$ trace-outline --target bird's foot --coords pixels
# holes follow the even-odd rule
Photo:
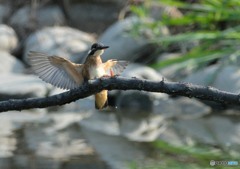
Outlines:
[[[111,76],[109,75],[104,75],[99,79],[111,78]]]

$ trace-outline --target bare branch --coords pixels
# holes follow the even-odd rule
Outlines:
[[[154,81],[150,81],[134,78],[129,79],[121,77],[115,77],[111,78],[103,78],[95,80],[91,80],[81,86],[81,87],[59,94],[44,98],[39,98],[17,99],[13,99],[0,102],[0,112],[3,112],[11,110],[20,110],[34,108],[43,108],[53,106],[66,104],[89,96],[100,91],[104,89],[111,90],[117,89],[120,90],[139,90],[151,92],[157,92],[180,96],[193,97],[204,100],[212,101],[224,104],[231,104],[240,105],[240,98],[239,94],[222,91],[212,87],[206,87],[192,84],[188,83],[170,82],[164,81],[164,80],[156,82]]]

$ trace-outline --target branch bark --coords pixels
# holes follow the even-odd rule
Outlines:
[[[207,86],[208,87],[188,83],[172,82],[164,81],[164,80],[156,82],[157,81],[151,81],[134,78],[112,77],[114,78],[103,78],[95,80],[91,80],[84,84],[78,88],[59,94],[51,96],[44,98],[39,98],[17,99],[12,99],[0,102],[0,112],[3,112],[13,110],[19,110],[35,108],[42,108],[66,104],[89,96],[98,92],[104,89],[111,90],[117,89],[120,90],[136,90],[152,92],[156,92],[165,93],[171,95],[185,96],[190,98],[192,97],[204,100],[212,101],[224,104],[231,104],[240,105],[240,95],[224,91],[219,90],[215,88]]]

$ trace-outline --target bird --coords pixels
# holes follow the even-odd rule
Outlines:
[[[39,78],[48,83],[59,88],[70,90],[76,88],[80,86],[85,82],[89,80],[100,78],[105,76],[109,77],[118,76],[125,69],[128,64],[128,61],[125,61],[113,59],[108,60],[105,62],[103,62],[101,56],[104,52],[110,46],[106,46],[101,43],[94,43],[91,47],[83,64],[74,63],[69,60],[59,56],[52,55],[48,55],[42,52],[30,51],[28,53],[28,57],[29,63],[34,73],[39,76]],[[103,90],[95,94],[95,109],[101,109],[108,107],[108,90]]]

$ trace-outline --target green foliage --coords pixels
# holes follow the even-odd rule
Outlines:
[[[239,157],[240,156],[236,156],[230,155],[226,152],[215,148],[211,148],[204,146],[174,146],[163,141],[159,140],[158,141],[152,142],[151,145],[152,146],[157,150],[158,157],[153,161],[140,164],[136,162],[135,163],[131,163],[129,167],[131,169],[165,169],[169,168],[174,169],[196,169],[207,168],[211,169],[216,168],[221,169],[228,168],[228,166],[220,166],[222,165],[214,166],[210,166],[210,162],[211,160],[220,161],[224,161],[233,160],[238,161]]]
[[[135,35],[142,36],[140,29],[147,29],[152,31],[153,36],[150,37],[149,42],[164,47],[168,51],[171,46],[176,45],[178,46],[185,45],[187,49],[180,58],[172,59],[168,59],[152,65],[155,68],[162,68],[174,64],[180,64],[179,68],[189,65],[196,67],[204,63],[206,64],[214,60],[220,60],[227,55],[229,56],[234,53],[239,53],[240,39],[240,0],[196,0],[194,4],[187,1],[173,0],[149,0],[141,5],[135,6],[131,6],[131,10],[138,16],[143,19],[147,18],[151,18],[151,9],[153,6],[158,7],[176,7],[184,14],[180,17],[172,17],[166,13],[162,12],[160,19],[156,19],[152,24],[141,24],[134,28]],[[159,25],[165,25],[172,30],[176,31],[171,31],[171,35],[167,36],[162,36],[155,30],[159,30]],[[196,43],[198,45],[191,45]]]

